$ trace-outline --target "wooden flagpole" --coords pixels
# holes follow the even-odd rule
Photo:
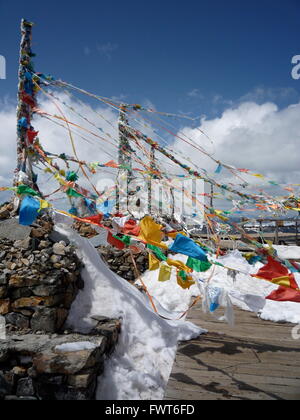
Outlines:
[[[32,72],[34,71],[33,67],[32,58],[34,55],[31,48],[33,23],[26,21],[24,18],[21,23],[21,30],[22,36],[20,48],[18,95],[17,118],[17,167],[15,171],[14,186],[25,184],[39,192],[37,184],[37,180],[32,167],[32,143],[36,134],[31,124],[33,112],[36,102],[36,89],[32,80],[33,78]]]
[[[130,183],[133,178],[132,169],[132,162],[130,153],[131,149],[129,142],[128,130],[128,126],[129,122],[126,113],[127,112],[126,105],[122,105],[120,110],[119,119],[119,156],[118,163],[124,167],[119,170],[118,177],[120,182],[120,178],[125,172],[127,175],[127,192],[126,190],[127,198],[127,206],[128,204],[128,193],[129,195],[128,187]],[[117,184],[116,204],[116,208],[118,213],[120,212],[120,190]]]

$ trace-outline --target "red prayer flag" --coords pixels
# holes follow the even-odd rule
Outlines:
[[[262,267],[256,275],[253,275],[253,277],[257,277],[272,281],[275,278],[277,278],[290,275],[289,274],[288,269],[270,256],[268,256],[268,264],[263,267]]]
[[[281,302],[285,302],[287,301],[300,303],[300,291],[294,290],[295,289],[286,288],[281,286],[280,288],[270,294],[266,299],[269,300],[277,301]]]
[[[39,132],[38,131],[36,132],[37,131],[28,130],[27,133],[28,140],[30,144],[33,144],[35,137],[37,136]]]
[[[104,166],[114,168],[119,168],[119,166],[116,162],[112,160],[112,161],[107,162],[109,163],[104,164]]]
[[[123,250],[125,248],[125,244],[121,241],[117,239],[109,232],[108,234],[107,241],[109,244],[116,248],[120,250]]]
[[[101,221],[102,223],[103,215],[101,214],[97,214],[99,215],[96,215],[88,217],[84,217],[84,220],[86,220],[99,225],[100,226],[102,226]]]
[[[33,97],[32,97],[28,94],[26,92],[22,92],[21,98],[23,102],[30,106],[32,108],[34,108],[36,105],[36,103]]]
[[[290,287],[293,289],[298,289],[298,285],[293,274],[289,273],[288,269],[279,262],[270,256],[268,256],[268,264],[263,267],[262,267],[256,275],[252,275],[252,277],[259,278],[270,281],[276,283],[276,279],[278,281],[284,277],[289,278],[290,283]]]
[[[140,233],[140,227],[135,220],[131,219],[127,221],[124,226],[123,231],[126,235],[131,235],[138,236]]]

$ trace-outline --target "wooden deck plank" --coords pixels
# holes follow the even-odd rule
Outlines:
[[[172,400],[300,400],[300,341],[293,340],[291,332],[294,325],[286,323],[274,323],[262,320],[252,313],[236,309],[236,327],[232,328],[208,315],[203,314],[200,306],[196,306],[190,313],[189,320],[204,328],[208,329],[209,333],[189,342],[180,344],[167,389],[165,399]]]

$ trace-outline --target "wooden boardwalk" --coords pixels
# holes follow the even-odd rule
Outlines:
[[[292,233],[283,233],[281,232],[276,234],[275,232],[273,233],[263,233],[262,235],[256,234],[249,234],[253,240],[260,241],[263,236],[265,241],[270,241],[276,245],[299,245],[299,241],[298,234]],[[231,237],[225,236],[220,235],[220,245],[221,249],[226,250],[231,249],[237,249],[241,251],[249,251],[253,250],[253,245],[248,244],[241,240],[241,235],[231,235]],[[197,237],[204,242],[210,238],[209,235],[202,234]]]
[[[178,350],[176,359],[168,385],[165,397],[166,400],[300,400],[300,340],[292,340],[291,330],[295,325],[274,323],[261,320],[255,314],[235,309],[236,319],[236,325],[234,329],[223,323],[216,321],[210,316],[204,315],[200,308],[196,307],[190,313],[189,320],[210,331],[208,334],[200,336],[199,339],[180,344]]]

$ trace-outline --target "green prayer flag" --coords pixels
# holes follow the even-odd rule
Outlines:
[[[212,264],[207,261],[200,261],[200,260],[189,257],[189,258],[186,265],[194,271],[199,273],[200,272],[205,272],[209,270],[211,268]]]
[[[68,172],[66,178],[67,181],[76,182],[78,179],[78,174],[77,176],[76,172]]]
[[[76,182],[78,180],[78,176],[75,172],[71,171],[73,172],[68,172],[67,175],[66,179],[68,180],[66,181]]]
[[[147,246],[148,249],[152,250],[157,258],[162,261],[167,261],[167,258],[160,248],[149,244]]]
[[[69,188],[66,192],[67,195],[71,197],[84,197],[82,196],[84,195],[80,194],[73,189],[71,188]]]
[[[178,274],[182,279],[183,281],[187,281],[187,273],[186,272],[182,270],[182,272],[181,270]]]
[[[32,189],[26,185],[21,185],[17,187],[17,191],[16,191],[18,195],[24,195],[39,196],[40,194]]]
[[[131,238],[130,237],[125,235],[121,238],[117,236],[113,235],[114,238],[122,242],[126,245],[129,246],[131,242]]]

